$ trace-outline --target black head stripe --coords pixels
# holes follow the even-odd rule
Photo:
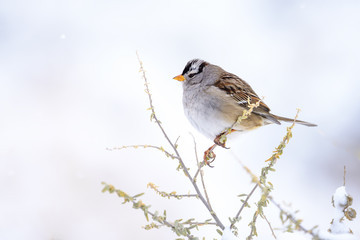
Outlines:
[[[209,64],[207,62],[203,62],[199,67],[199,69],[198,73],[201,73],[202,72],[204,67]]]
[[[182,73],[182,75],[186,74],[190,69],[191,65],[192,65],[192,61],[189,61],[186,65]]]
[[[197,68],[198,71],[195,73],[199,73],[202,72],[203,69],[208,63],[202,60],[198,59],[194,59],[190,61],[189,61],[186,65],[182,73],[183,76],[185,74],[192,70],[195,70]],[[200,66],[199,64],[200,62]]]

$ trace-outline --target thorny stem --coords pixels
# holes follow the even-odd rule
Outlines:
[[[170,139],[162,126],[155,113],[151,95],[149,90],[148,83],[143,66],[142,62],[140,59],[138,53],[137,55],[140,66],[140,72],[142,72],[142,76],[145,82],[146,93],[147,93],[152,114],[153,118],[157,124],[168,142],[173,149],[185,174],[188,178],[192,184],[200,199],[208,210],[219,227],[220,227],[223,231],[225,227],[206,201],[202,194],[193,178],[190,176],[189,172],[182,159],[176,147]]]

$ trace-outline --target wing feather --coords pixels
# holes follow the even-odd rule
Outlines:
[[[250,86],[250,85],[236,75],[226,72],[221,75],[219,80],[215,84],[218,88],[224,91],[229,95],[241,106],[248,109],[248,101],[249,99],[251,104],[256,103],[261,99],[258,96]],[[267,113],[271,110],[262,100],[258,108],[254,109],[254,113],[258,113],[259,114],[263,113]]]

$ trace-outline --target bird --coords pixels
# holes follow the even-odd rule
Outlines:
[[[215,155],[212,151],[216,144],[225,148],[225,144],[220,140],[223,135],[234,132],[245,132],[270,124],[281,124],[281,122],[293,122],[310,127],[314,127],[318,125],[308,122],[280,116],[270,113],[270,109],[264,102],[255,92],[248,83],[236,75],[226,71],[219,66],[210,63],[201,59],[193,59],[188,61],[182,73],[172,79],[182,82],[183,92],[183,96],[182,100],[185,115],[193,127],[206,137],[213,139],[215,144],[204,153],[204,160],[215,159]],[[251,104],[256,104],[257,102],[258,106],[252,109],[251,115],[236,124],[236,120],[243,114],[244,110],[249,110]],[[230,131],[227,130],[231,127]]]

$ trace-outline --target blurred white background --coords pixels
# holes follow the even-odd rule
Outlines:
[[[106,151],[107,147],[136,144],[168,145],[155,124],[149,121],[148,103],[136,58],[137,50],[144,62],[158,116],[172,140],[180,135],[180,150],[192,172],[196,169],[190,132],[196,136],[200,154],[213,143],[198,134],[188,123],[183,114],[181,84],[171,78],[182,72],[187,61],[196,57],[221,66],[249,82],[275,114],[293,117],[297,108],[301,108],[300,119],[317,123],[319,128],[294,127],[292,139],[276,166],[277,172],[270,174],[269,179],[275,186],[273,194],[278,202],[292,203],[292,209],[300,209],[299,217],[307,228],[317,225],[326,230],[332,217],[331,195],[343,182],[343,165],[347,166],[346,190],[354,197],[354,208],[360,213],[360,129],[358,125],[360,114],[360,66],[360,2],[356,0],[335,1],[188,1],[118,1],[76,0],[54,1],[0,1],[0,239],[52,239],[56,240],[81,239],[175,239],[176,235],[166,228],[148,231],[141,228],[146,222],[142,212],[122,203],[115,195],[101,194],[102,181],[110,183],[132,195],[145,191],[144,202],[151,205],[153,211],[167,209],[169,220],[194,217],[201,221],[211,217],[198,200],[164,200],[145,187],[151,181],[165,191],[183,193],[194,190],[181,172],[176,172],[177,162],[166,158],[159,152],[150,149],[140,150]],[[224,223],[228,225],[228,217],[233,217],[240,206],[240,202],[236,195],[249,192],[252,187],[249,177],[234,157],[236,155],[257,174],[285,134],[286,125],[265,127],[233,139],[228,143],[230,150],[216,149],[217,157],[213,169],[206,168],[205,177],[213,207]],[[240,225],[240,236],[245,237],[251,232],[247,226],[255,207],[244,211]],[[274,228],[279,227],[278,210],[271,206],[264,211]],[[259,239],[272,239],[270,231],[263,219],[258,219]],[[206,227],[197,234],[211,239],[219,237],[214,228]],[[350,225],[355,233],[360,237],[360,225],[358,219]],[[254,195],[249,203],[257,202],[259,195]]]

